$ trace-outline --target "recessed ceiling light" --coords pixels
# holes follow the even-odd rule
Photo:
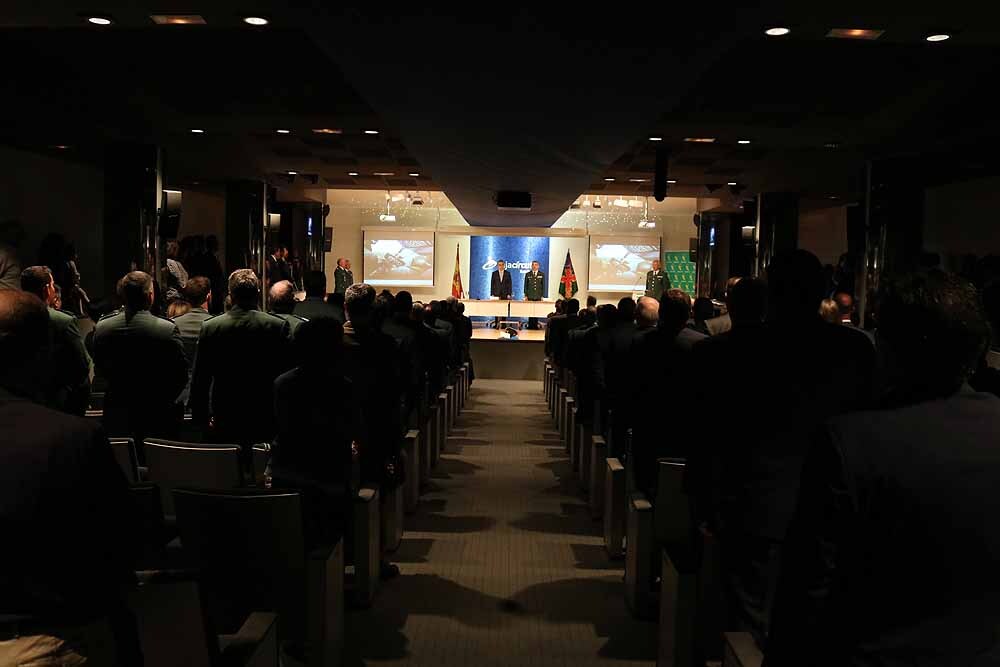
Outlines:
[[[298,174],[298,172],[296,171],[286,171],[287,175],[291,175],[293,176]]]
[[[384,177],[393,176],[395,175],[394,172],[373,172],[374,177],[375,176],[380,176]]]
[[[317,134],[338,134],[336,135],[342,134],[342,130],[333,128],[316,128],[311,131]]]
[[[836,38],[847,39],[876,40],[884,34],[884,30],[853,28],[834,28],[827,33],[827,37]]]
[[[695,143],[714,143],[717,139],[713,137],[687,137],[683,140],[686,142]]]
[[[263,26],[269,23],[268,19],[261,17],[251,16],[247,16],[249,17],[244,17],[243,21],[249,25],[258,26]]]
[[[351,171],[353,172],[348,172],[348,175],[352,177],[356,177],[360,175],[358,174],[360,173],[356,172]]]
[[[675,184],[677,183],[676,179],[667,179],[667,184]]]
[[[277,128],[276,133],[285,135],[290,134],[290,130],[286,129],[278,129]]]
[[[198,134],[204,134],[206,130],[195,128],[190,130],[191,133]]]
[[[662,141],[662,137],[658,136],[649,136],[649,141],[657,142]]]
[[[942,42],[947,40],[951,38],[951,35],[946,33],[937,33],[926,36],[926,41],[934,43],[935,42]]]
[[[740,139],[739,141],[738,139],[738,144],[743,145],[748,145],[752,142],[751,141],[747,139]]]
[[[366,129],[368,130],[364,130],[364,134],[369,135],[378,135],[380,131],[372,129]]]
[[[110,17],[106,16],[91,16],[87,18],[88,22],[94,25],[103,26],[107,26],[112,25],[113,21]]]
[[[765,34],[769,36],[783,36],[787,35],[791,32],[789,28],[785,27],[772,27],[765,30]]]
[[[199,15],[153,15],[150,17],[157,25],[202,25],[206,24],[205,19]]]
[[[604,181],[609,182],[614,182],[615,180],[615,178],[611,177],[606,177],[605,176]]]
[[[839,198],[840,197],[835,195],[832,195],[828,196],[828,199],[833,200],[838,200]]]
[[[70,148],[70,146],[68,145],[53,145],[52,148],[55,149],[62,150],[66,150]]]
[[[638,183],[642,183],[647,181],[649,179],[641,178],[631,178],[630,177],[629,182]]]
[[[415,178],[420,176],[420,173],[418,172],[410,172],[408,175]]]
[[[733,187],[737,185],[737,182],[727,182],[727,186]]]

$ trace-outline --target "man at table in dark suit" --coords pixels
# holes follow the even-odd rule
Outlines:
[[[654,298],[659,301],[664,293],[671,288],[671,284],[666,272],[662,270],[660,261],[657,259],[652,261],[652,269],[646,274],[646,281],[645,296]]]
[[[335,293],[345,294],[348,287],[354,284],[354,278],[351,269],[351,264],[349,259],[342,258],[338,258],[337,263],[337,267],[335,270]]]
[[[531,265],[531,271],[525,274],[524,281],[524,300],[529,301],[540,301],[544,298],[545,286],[545,274],[539,270],[540,265],[538,261],[533,261]],[[530,317],[528,323],[528,329],[538,329],[538,323],[536,317]]]
[[[505,269],[505,260],[497,260],[497,269],[492,273],[491,280],[491,297],[497,297],[501,300],[510,300],[512,297],[512,280],[510,275]],[[500,317],[496,317],[494,323],[494,328],[499,328]]]

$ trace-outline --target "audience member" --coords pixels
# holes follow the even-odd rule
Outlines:
[[[212,317],[209,311],[211,306],[212,294],[212,286],[208,278],[198,276],[188,280],[183,289],[184,300],[178,300],[171,304],[171,310],[178,304],[183,304],[187,306],[187,310],[178,315],[171,316],[178,329],[184,347],[188,370],[188,382],[178,401],[183,406],[187,405],[190,395],[190,386],[199,337],[203,323]]]
[[[18,255],[18,249],[24,238],[24,230],[19,222],[12,220],[0,222],[0,290],[8,289],[15,290],[20,289],[20,263]]]
[[[779,550],[792,514],[808,437],[817,426],[829,417],[865,407],[871,401],[874,349],[855,333],[823,321],[817,313],[824,291],[822,267],[815,255],[799,250],[775,257],[768,270],[770,318],[764,326],[735,326],[728,332],[711,337],[695,346],[691,363],[699,371],[693,376],[692,409],[687,424],[715,424],[714,432],[691,451],[686,471],[695,512],[704,529],[715,533],[719,541],[731,628],[750,631],[761,644],[766,637]],[[735,302],[740,280],[726,296]],[[740,306],[736,306],[731,320],[738,320]]]
[[[637,332],[641,333],[646,331],[651,330],[657,326],[658,320],[659,302],[657,298],[647,296],[643,296],[638,299],[636,307],[636,318]]]
[[[360,432],[360,410],[355,403],[352,383],[343,375],[343,327],[337,320],[326,318],[304,322],[298,329],[292,345],[297,367],[277,377],[274,384],[276,434],[272,456],[272,472],[274,485],[299,489],[303,495],[307,542],[311,545],[332,544],[344,530],[350,515],[351,497],[350,488],[352,444]]]
[[[7,546],[0,550],[0,665],[143,664],[134,621],[126,606],[126,592],[134,585],[132,531],[127,482],[114,459],[107,439],[96,423],[58,412],[24,399],[40,390],[38,368],[45,363],[51,313],[35,295],[13,290],[0,290],[0,433],[4,433],[0,456],[0,531]]]
[[[725,297],[727,305],[727,312],[719,316],[706,321],[706,325],[709,335],[714,336],[729,331],[732,326],[731,316],[728,311],[731,293],[733,289],[740,281],[741,277],[730,277],[726,283],[726,290]]]
[[[304,300],[295,304],[293,313],[302,318],[309,320],[324,318],[336,319],[343,324],[343,313],[333,306],[326,302],[326,275],[320,271],[309,271],[304,278],[306,295]]]
[[[715,307],[711,299],[704,297],[699,297],[694,300],[692,308],[692,319],[686,326],[706,336],[710,335],[706,322],[714,317]]]
[[[1000,426],[1000,398],[972,392],[964,383],[982,356],[989,337],[987,322],[972,285],[936,269],[890,281],[878,299],[879,340],[890,389],[879,410],[835,417],[815,433],[802,476],[798,507],[786,540],[772,633],[766,649],[766,664],[774,667],[809,664],[818,666],[911,664],[960,665],[992,664],[1000,649],[995,628],[1000,627],[1000,527],[995,521],[1000,505],[995,489],[1000,481],[1000,451],[994,445]]]
[[[152,314],[149,309],[153,301],[153,279],[142,271],[132,271],[119,282],[124,308],[99,320],[94,333],[94,359],[98,372],[107,382],[104,406],[104,425],[110,434],[133,436],[139,444],[147,436],[172,436],[180,417],[175,403],[188,381],[188,367],[183,344],[176,324]]]
[[[220,442],[233,442],[245,447],[257,442],[270,441],[273,435],[273,387],[275,378],[291,366],[289,326],[283,319],[258,311],[260,282],[251,269],[240,269],[230,274],[228,291],[234,305],[228,312],[205,321],[202,326],[191,384],[190,405],[195,421],[203,426],[215,426],[209,437]]]
[[[166,302],[169,303],[175,300],[182,298],[182,290],[189,278],[188,273],[182,262],[180,255],[180,244],[175,240],[167,241],[166,248],[167,259],[164,274],[164,282],[166,286]]]
[[[558,367],[563,367],[566,363],[566,355],[569,331],[578,325],[579,312],[579,300],[572,298],[565,301],[563,314],[552,317],[549,321],[548,325],[550,341],[549,342],[551,355]]]
[[[294,339],[298,328],[304,322],[308,320],[294,313],[297,303],[295,299],[295,286],[287,279],[271,285],[268,302],[271,309],[268,313],[286,321],[289,326],[289,336]]]
[[[89,403],[90,387],[91,358],[87,351],[75,316],[59,310],[56,306],[55,285],[52,272],[46,266],[33,266],[23,270],[20,277],[21,286],[23,290],[36,296],[48,306],[49,333],[51,344],[51,355],[41,372],[44,403],[52,408],[81,416],[85,413]]]
[[[346,316],[344,312],[344,293],[336,292],[327,294],[326,302],[336,310],[335,317],[340,322],[346,322]]]
[[[167,319],[173,320],[191,311],[192,307],[188,301],[181,299],[177,299],[177,300],[170,302],[168,306],[166,315]]]
[[[841,324],[840,311],[837,302],[832,299],[824,299],[820,305],[819,314],[823,320],[832,324]]]
[[[596,296],[588,295],[586,301],[586,309],[596,311],[597,304],[597,300]]]
[[[731,328],[743,330],[762,326],[767,313],[767,287],[763,280],[756,278],[741,279],[729,292],[729,311]]]
[[[419,421],[419,409],[426,376],[426,366],[425,353],[420,344],[417,327],[411,319],[413,304],[412,295],[406,291],[400,291],[392,302],[390,316],[381,324],[381,331],[395,340],[404,367],[399,370],[406,383],[404,396],[403,415],[406,424],[416,426]]]

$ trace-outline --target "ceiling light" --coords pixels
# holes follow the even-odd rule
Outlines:
[[[643,183],[647,181],[649,179],[639,178],[631,178],[630,177],[629,182],[636,183]]]
[[[249,17],[244,17],[243,21],[249,25],[258,26],[264,26],[269,23],[268,19],[261,17],[251,16],[247,16]]]
[[[52,148],[55,149],[62,150],[66,150],[70,148],[70,146],[68,145],[53,145]]]
[[[752,142],[751,141],[747,139],[740,139],[739,141],[738,139],[738,144],[743,145],[748,145]]]
[[[205,19],[199,15],[153,15],[150,17],[157,25],[202,25],[206,24]]]
[[[717,139],[713,137],[688,137],[684,139],[685,142],[696,143],[714,143]]]
[[[825,148],[832,149],[838,149],[840,146],[840,144],[836,142],[827,142],[824,146]]]
[[[408,175],[415,178],[420,176],[420,173],[418,172],[410,172]]]
[[[649,136],[649,141],[657,142],[662,141],[662,137],[658,136]]]
[[[342,134],[342,130],[333,128],[316,128],[311,131],[317,134],[338,134],[336,135]]]
[[[353,172],[348,172],[348,175],[352,177],[356,177],[360,175],[358,174],[360,173],[356,172],[351,171]]]
[[[396,222],[396,216],[393,214],[381,214],[379,217],[380,222]]]
[[[404,195],[396,194],[395,195],[391,195],[391,201],[395,202],[402,201],[404,197],[402,196]]]
[[[638,208],[643,207],[644,205],[643,201],[639,200],[629,200],[629,207]]]
[[[176,194],[182,194],[182,191],[173,189],[163,189],[163,192],[167,193]]]
[[[198,134],[204,134],[206,130],[195,128],[194,128],[190,130],[191,133]]]
[[[765,34],[769,36],[783,36],[787,35],[791,32],[789,28],[785,27],[772,27],[765,30]]]
[[[619,207],[627,208],[629,206],[629,202],[623,198],[619,197],[612,201],[614,206]]]
[[[91,16],[87,18],[88,22],[94,25],[103,26],[107,26],[112,25],[113,21],[110,17],[106,16]]]
[[[294,176],[298,174],[298,172],[296,171],[287,171],[286,173],[291,176]]]
[[[373,175],[376,176],[388,177],[396,175],[393,173],[395,172],[373,172]]]
[[[372,129],[366,129],[368,130],[364,130],[364,134],[369,135],[378,135],[380,131]]]
[[[827,37],[836,38],[847,39],[876,40],[884,34],[885,30],[867,29],[861,29],[855,28],[851,29],[843,28],[834,28],[827,33]]]
[[[951,38],[951,35],[946,33],[937,33],[935,34],[931,34],[926,37],[926,41],[934,43],[937,42],[942,42],[947,40]]]
[[[281,134],[285,135],[290,134],[290,130],[286,129],[277,129],[276,132],[277,134]]]
[[[738,184],[735,182],[727,182],[727,185],[731,187],[735,186]]]
[[[604,181],[609,182],[614,182],[615,180],[615,178],[611,177],[606,177],[605,176]]]
[[[667,179],[667,184],[675,184],[677,183],[676,179]]]

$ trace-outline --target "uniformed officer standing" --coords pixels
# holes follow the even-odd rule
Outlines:
[[[659,301],[664,293],[672,287],[668,275],[662,269],[659,259],[652,261],[652,270],[647,272],[646,281],[645,296],[654,298]]]
[[[350,259],[340,258],[337,261],[337,267],[335,270],[335,293],[345,294],[348,287],[354,284],[354,278],[351,269]]]
[[[179,421],[181,412],[176,401],[187,383],[188,367],[180,333],[174,322],[154,315],[149,310],[154,300],[153,279],[142,271],[132,271],[119,282],[119,293],[124,305],[123,309],[104,317],[97,323],[94,336],[94,360],[98,371],[108,382],[104,406],[104,426],[109,435],[130,435],[139,443],[145,437],[157,435],[171,436]]]
[[[297,327],[308,320],[292,313],[296,305],[295,296],[295,286],[291,282],[286,280],[271,286],[269,294],[270,314],[285,320],[289,326],[289,335],[293,340]]]
[[[531,262],[531,271],[525,274],[524,281],[524,300],[529,301],[541,301],[544,297],[546,281],[545,274],[539,270],[540,265],[538,261]],[[536,317],[530,317],[528,323],[528,329],[538,329],[538,323]]]

